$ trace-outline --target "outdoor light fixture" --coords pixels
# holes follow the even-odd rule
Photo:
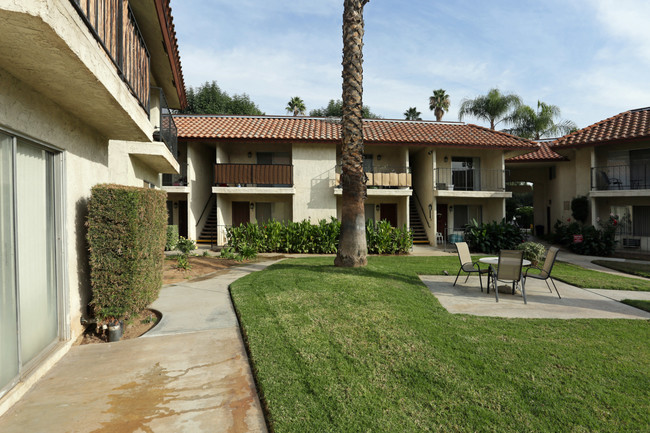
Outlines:
[[[450,206],[449,208],[449,212],[453,212],[453,206]]]
[[[178,202],[174,202],[173,206],[176,210],[177,209],[179,205],[178,206]]]
[[[444,158],[444,162],[447,163],[448,162],[448,158],[446,155]]]
[[[253,210],[255,206],[253,202],[251,202],[250,205],[250,209]]]
[[[380,161],[382,157],[381,154],[378,154],[377,156],[377,160]]]
[[[248,152],[248,158],[252,158],[252,152]]]
[[[429,156],[432,155],[433,151],[431,150],[430,149],[427,153]]]
[[[380,206],[378,203],[376,206],[376,211],[380,211]]]

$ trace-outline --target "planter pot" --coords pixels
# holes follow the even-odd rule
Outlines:
[[[452,184],[453,185],[448,185],[448,190],[454,190],[454,185]]]
[[[111,342],[115,342],[119,341],[122,337],[123,333],[123,321],[119,321],[108,325],[108,341]]]

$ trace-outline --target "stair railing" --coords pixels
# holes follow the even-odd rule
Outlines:
[[[197,221],[196,226],[197,228],[200,224],[212,200],[214,199],[215,195],[216,194],[210,194],[210,195],[204,207],[198,220]]]
[[[426,223],[428,228],[431,228],[428,218],[424,210],[417,194],[414,190],[413,193],[414,198],[415,196],[417,206],[418,206],[421,212],[424,217],[425,223]]]

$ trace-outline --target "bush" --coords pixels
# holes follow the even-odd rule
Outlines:
[[[167,251],[171,251],[175,249],[179,239],[179,231],[177,225],[167,225],[167,232],[165,250]]]
[[[545,258],[546,252],[545,248],[542,244],[533,242],[526,242],[518,245],[515,249],[524,251],[523,258],[531,261],[534,266]]]
[[[571,205],[572,215],[576,220],[581,222],[584,224],[587,220],[589,213],[589,199],[585,196],[578,196],[571,201]]]
[[[138,313],[157,298],[162,284],[162,274],[166,236],[167,213],[166,208],[166,193],[160,190],[112,185],[98,185],[92,188],[87,221],[90,258],[92,299],[90,304],[99,323],[127,318]]]
[[[182,254],[177,256],[177,267],[178,269],[182,269],[186,271],[191,269],[191,266],[189,262],[188,258],[186,254]]]
[[[528,229],[533,223],[534,211],[533,207],[529,206],[522,206],[515,211],[515,215],[517,223],[520,228],[524,228]]]
[[[606,221],[599,221],[600,229],[593,226],[585,226],[576,222],[565,224],[558,220],[554,226],[554,242],[569,248],[573,252],[583,255],[608,256],[614,252],[616,245],[615,235],[618,224],[618,217],[612,214]],[[574,241],[574,235],[582,235],[584,241],[576,243]]]
[[[251,249],[257,253],[271,252],[296,253],[332,254],[337,252],[340,229],[340,222],[334,218],[329,221],[321,220],[316,224],[312,224],[309,220],[283,223],[273,220],[260,225],[252,223],[227,229],[228,247],[238,254],[243,255],[244,250]],[[383,221],[375,226],[369,224],[366,228],[367,241],[369,253],[405,253],[409,251],[412,245],[412,234],[404,228],[400,229],[390,227],[389,223]]]
[[[197,248],[194,240],[190,239],[187,239],[181,236],[178,241],[176,247],[183,255],[187,256],[189,253]]]
[[[504,218],[500,223],[494,222],[479,224],[474,219],[465,229],[465,239],[469,247],[472,252],[481,252],[494,254],[503,249],[513,249],[524,241],[524,237],[518,227],[514,225],[506,223]]]

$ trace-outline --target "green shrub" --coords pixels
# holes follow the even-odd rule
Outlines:
[[[534,210],[532,206],[522,206],[517,208],[515,212],[516,221],[520,228],[529,228],[533,223]]]
[[[187,239],[181,236],[180,236],[177,243],[176,247],[182,254],[186,256],[192,251],[196,249],[196,245],[194,240],[190,239]]]
[[[588,218],[589,212],[589,206],[590,208],[589,199],[585,196],[578,196],[571,201],[571,205],[572,215],[576,220],[581,222],[584,224]]]
[[[89,202],[87,224],[88,229],[87,238],[89,244],[92,298],[90,304],[99,323],[105,323],[111,320],[127,318],[138,313],[157,298],[162,285],[163,253],[166,242],[166,193],[160,190],[112,185],[96,185],[92,190]]]
[[[165,250],[167,251],[171,251],[175,249],[179,239],[179,231],[177,225],[167,225],[167,232]]]
[[[186,254],[181,254],[177,256],[177,268],[180,269],[186,270],[186,271],[191,269],[191,265],[189,264],[188,257]]]
[[[256,252],[308,253],[319,254],[332,254],[337,252],[340,229],[340,222],[334,218],[330,220],[321,220],[316,224],[311,224],[310,220],[282,223],[274,220],[261,224],[251,223],[227,229],[228,246],[234,253],[241,254],[245,248],[251,248]],[[371,227],[366,227],[367,240],[369,253],[407,253],[412,246],[412,234],[404,228],[393,228],[385,221]]]
[[[544,245],[534,242],[526,242],[518,245],[515,249],[524,251],[523,258],[531,261],[534,266],[545,258],[546,252]]]
[[[474,219],[465,229],[465,239],[471,251],[495,254],[504,249],[513,249],[524,241],[524,237],[518,227],[514,225],[506,223],[504,218],[500,223],[494,222],[479,224]]]
[[[236,257],[236,253],[234,249],[234,248],[226,246],[221,250],[220,257],[226,259],[235,259]]]
[[[616,243],[615,237],[618,224],[618,216],[612,214],[606,221],[598,221],[600,227],[588,226],[582,225],[576,222],[565,224],[558,220],[554,226],[554,242],[569,248],[573,252],[583,255],[605,256],[609,256],[615,251]],[[574,242],[574,235],[582,235],[583,239],[582,242]]]

